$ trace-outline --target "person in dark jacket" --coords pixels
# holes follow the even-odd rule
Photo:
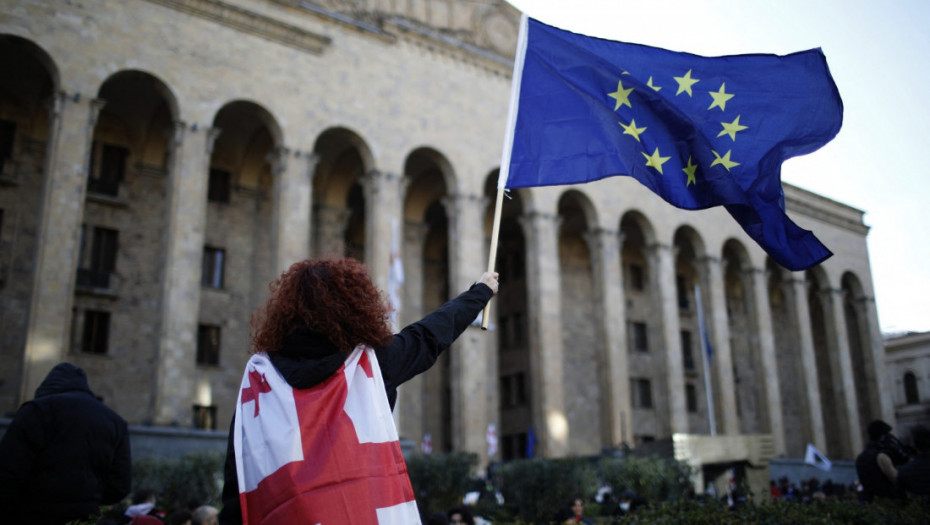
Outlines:
[[[917,454],[911,461],[898,469],[898,480],[901,487],[909,493],[930,498],[930,428],[920,425],[912,428],[912,438]]]
[[[858,477],[862,487],[862,500],[867,501],[872,501],[876,498],[903,499],[905,494],[897,484],[897,471],[890,450],[885,444],[889,439],[892,427],[880,419],[870,422],[867,428],[869,439],[864,451],[857,456],[855,464]]]
[[[271,285],[271,295],[266,304],[252,315],[252,351],[267,353],[273,365],[293,389],[308,389],[322,383],[341,368],[346,358],[358,344],[363,344],[373,348],[380,367],[389,406],[393,410],[396,400],[398,386],[430,368],[438,358],[472,322],[498,289],[498,273],[485,272],[477,283],[421,320],[406,327],[399,334],[393,334],[388,321],[389,311],[382,294],[374,285],[365,266],[351,258],[338,259],[306,260],[294,264]],[[233,434],[235,418],[231,424],[224,472],[223,507],[218,518],[221,525],[242,523]]]
[[[127,495],[131,488],[131,466],[129,437],[126,421],[97,399],[90,390],[85,372],[71,363],[60,363],[51,370],[36,391],[34,399],[25,403],[16,413],[0,444],[0,506],[8,523],[19,523],[59,525],[72,520],[85,519],[99,513],[101,505],[115,504]]]

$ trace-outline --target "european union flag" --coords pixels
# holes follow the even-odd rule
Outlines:
[[[815,265],[833,254],[810,232],[799,227],[786,216],[780,171],[783,160],[814,151],[832,139],[841,128],[843,105],[821,50],[817,49],[781,56],[760,54],[718,57],[706,57],[573,34],[524,17],[514,70],[515,98],[511,105],[512,147],[506,180],[502,172],[501,186],[506,188],[583,183],[617,175],[630,175],[674,206],[686,209],[702,209],[722,204],[750,236],[779,264],[795,272]]]

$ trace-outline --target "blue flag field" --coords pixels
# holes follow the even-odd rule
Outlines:
[[[631,176],[668,202],[682,209],[702,209],[723,205],[749,235],[779,264],[795,272],[822,262],[832,254],[811,232],[798,227],[786,214],[780,171],[783,160],[815,151],[836,136],[842,124],[843,105],[821,50],[816,49],[783,56],[759,54],[717,57],[707,57],[579,35],[524,17],[514,70],[514,90],[500,188],[512,188],[583,183],[620,175]]]

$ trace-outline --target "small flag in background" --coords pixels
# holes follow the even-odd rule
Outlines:
[[[618,175],[630,175],[671,204],[683,209],[701,209],[723,205],[744,229],[778,263],[794,272],[815,265],[833,254],[809,232],[800,228],[786,216],[780,171],[783,160],[815,151],[836,136],[842,123],[843,105],[820,49],[783,56],[757,54],[713,58],[583,36],[555,28],[524,16],[515,61],[512,99],[499,188],[576,184]]]
[[[530,428],[527,435],[527,440],[526,444],[525,457],[528,458],[533,458],[535,454],[536,437],[534,430]]]
[[[812,465],[824,471],[829,471],[832,467],[832,462],[813,445],[809,443],[807,446],[805,456],[805,463]]]
[[[405,279],[403,265],[400,250],[400,240],[401,236],[399,224],[397,219],[393,219],[392,224],[392,231],[390,261],[390,265],[388,279],[388,293],[391,306],[390,321],[394,330],[398,331],[400,330],[398,314],[402,304],[402,289]]]
[[[421,450],[424,454],[428,455],[432,453],[431,433],[425,433],[421,442]]]
[[[488,447],[488,454],[489,458],[493,457],[496,453],[498,449],[498,439],[496,433],[496,427],[494,423],[489,423],[486,434],[486,439]]]

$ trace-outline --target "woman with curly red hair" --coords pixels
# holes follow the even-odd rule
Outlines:
[[[324,403],[345,403],[345,413],[351,412],[346,396],[313,394],[333,385],[345,387],[340,371],[349,376],[349,366],[364,368],[370,378],[374,376],[378,399],[366,398],[363,410],[378,415],[379,423],[390,426],[385,432],[396,434],[390,414],[396,400],[398,386],[432,366],[438,357],[471,323],[498,289],[498,273],[488,271],[470,288],[421,320],[406,327],[399,334],[393,334],[389,322],[389,310],[382,294],[374,285],[365,266],[352,258],[307,260],[294,264],[270,285],[271,297],[252,316],[252,355],[243,378],[243,390],[236,417],[247,421],[257,420],[260,408],[270,415],[264,417],[270,422],[275,407],[259,397],[261,393],[291,388],[294,398],[306,399],[311,395],[327,399]],[[256,439],[234,419],[230,432],[225,471],[224,504],[220,517],[220,524],[237,524],[246,522],[291,523],[326,523],[325,512],[319,511],[319,502],[306,495],[308,491],[277,482],[275,492],[279,501],[272,504],[245,499],[248,486],[240,490],[240,483],[250,484],[240,471],[245,440],[251,448]],[[335,452],[322,450],[302,450],[302,464],[317,476]],[[329,514],[331,522],[351,523],[351,506],[342,495],[335,515]],[[287,433],[287,429],[272,426],[257,432],[267,434]],[[259,435],[263,447],[276,443],[277,436]],[[303,422],[301,448],[307,448],[309,430]],[[402,457],[396,466],[409,488]],[[333,428],[320,431],[329,439],[340,431]],[[298,414],[298,418],[323,418],[314,412]],[[289,474],[289,477],[305,481],[310,474]],[[311,404],[298,401],[295,406],[306,412]],[[243,410],[245,403],[255,401],[254,409]],[[323,413],[333,413],[332,407],[323,406]],[[258,505],[269,507],[256,512]],[[336,463],[349,461],[341,457]]]

